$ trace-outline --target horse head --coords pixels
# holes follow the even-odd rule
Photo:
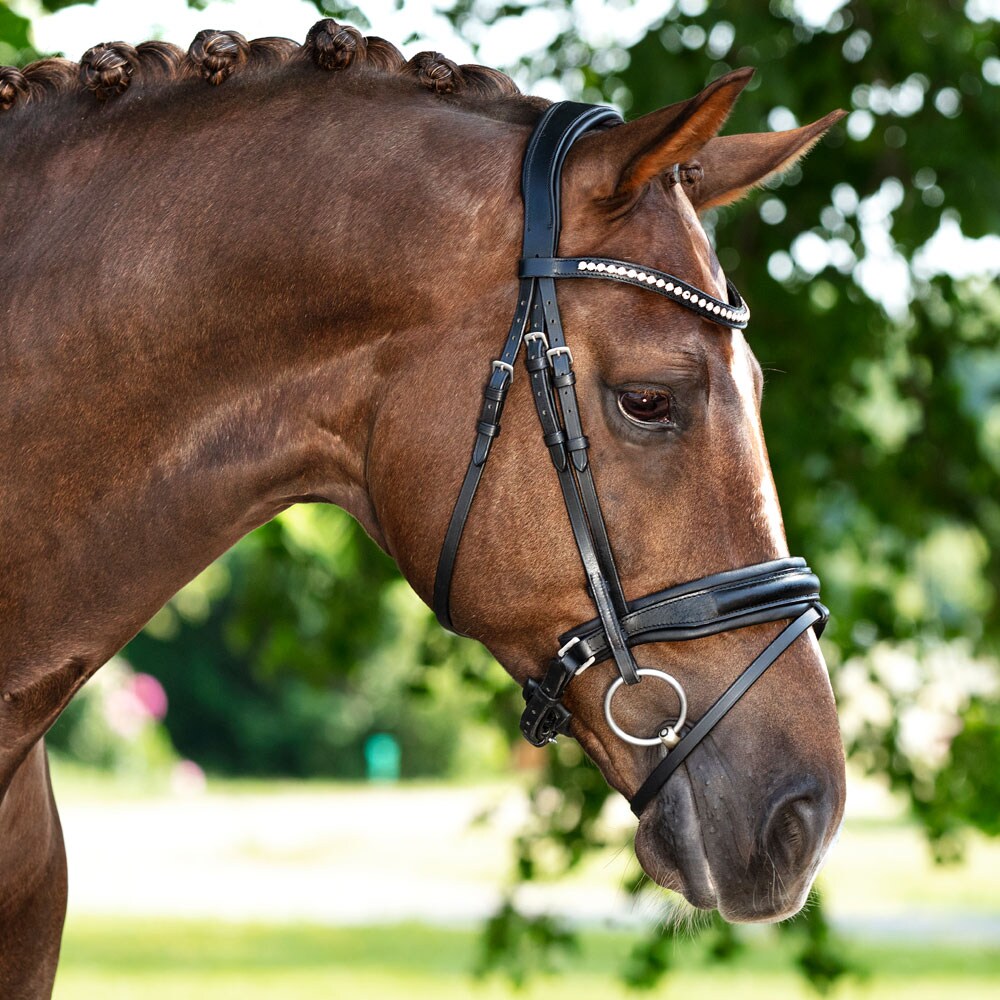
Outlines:
[[[547,177],[561,188],[561,233],[554,259],[528,250],[545,222],[529,204],[520,287],[508,278],[507,301],[516,318],[502,355],[480,353],[474,362],[488,382],[471,461],[455,435],[462,418],[449,412],[430,433],[420,503],[397,506],[410,539],[421,533],[414,514],[430,518],[419,558],[397,553],[423,595],[430,597],[432,557],[443,543],[433,599],[442,620],[481,640],[526,688],[528,737],[538,743],[567,728],[640,815],[635,851],[647,874],[701,908],[716,908],[731,921],[771,921],[798,911],[842,818],[845,792],[844,761],[831,688],[816,637],[808,627],[826,619],[807,568],[790,559],[761,427],[762,372],[743,334],[747,309],[724,275],[699,218],[705,209],[728,203],[797,160],[841,114],[786,133],[716,136],[751,73],[736,70],[692,98],[615,128],[600,120],[564,154],[566,168]],[[454,410],[479,399],[477,381],[457,359],[476,355],[457,348],[429,394],[417,393],[428,411]],[[397,445],[410,437],[395,422],[388,437],[376,434],[374,470],[404,462]],[[504,249],[509,276],[517,253],[507,205],[506,217],[489,221],[493,255]],[[720,694],[742,678],[752,663],[760,682],[736,693],[707,731],[686,735],[714,713]],[[546,186],[544,169],[533,179],[527,166],[522,184],[526,203]],[[482,345],[483,318],[495,316],[494,300],[484,299],[476,335],[457,338]],[[512,364],[523,339],[528,372],[518,380]],[[786,641],[783,628],[809,604],[813,609]],[[537,127],[528,149],[544,145],[546,125]],[[550,667],[554,636],[566,639]],[[563,711],[547,730],[538,720]],[[698,601],[715,601],[707,619]],[[615,280],[556,281],[575,276]],[[485,339],[499,344],[497,324]]]

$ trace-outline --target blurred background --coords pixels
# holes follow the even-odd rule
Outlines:
[[[43,54],[78,55],[101,40],[163,38],[185,46],[205,26],[302,39],[319,16],[334,16],[392,40],[409,56],[424,48],[508,70],[525,91],[613,104],[632,117],[688,96],[731,67],[758,67],[727,131],[789,129],[841,106],[851,112],[799,168],[707,221],[723,265],[746,293],[754,312],[752,344],[768,376],[763,421],[792,551],[809,557],[834,617],[823,638],[851,760],[848,820],[806,913],[780,927],[735,929],[717,922],[676,922],[669,896],[642,879],[631,853],[631,815],[572,742],[538,753],[517,740],[519,691],[479,645],[445,634],[356,524],[337,509],[295,508],[245,539],[174,598],[71,705],[48,738],[70,857],[70,913],[56,997],[467,997],[616,996],[696,989],[701,995],[886,997],[995,996],[1000,988],[1000,612],[1000,290],[1000,0],[679,0],[362,0],[357,8],[321,0],[97,0],[0,0],[0,62],[21,65]]]

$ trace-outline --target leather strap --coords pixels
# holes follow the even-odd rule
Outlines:
[[[522,172],[522,196],[525,203],[522,258],[553,257],[556,252],[561,223],[561,208],[560,189],[562,166],[571,147],[585,133],[599,126],[622,124],[622,117],[611,108],[566,101],[551,105],[542,116],[526,148]]]
[[[734,705],[797,638],[808,629],[822,620],[823,614],[815,607],[810,607],[784,629],[740,675],[691,729],[682,737],[680,741],[654,769],[630,801],[631,810],[639,817],[645,808],[680,765]]]
[[[556,740],[557,736],[568,734],[572,714],[562,703],[562,697],[569,683],[575,675],[573,670],[565,670],[557,663],[553,663],[540,681],[528,679],[523,692],[526,706],[520,721],[520,729],[525,739],[534,746],[541,747]]]
[[[612,109],[571,102],[562,102],[553,105],[543,114],[526,149],[522,174],[522,193],[525,205],[522,256],[552,257],[556,253],[560,224],[559,187],[564,160],[573,143],[588,130],[603,124],[619,124],[623,119]],[[439,557],[434,586],[433,609],[439,621],[447,630],[456,631],[450,610],[450,588],[461,540],[489,455],[492,442],[500,433],[500,417],[535,297],[535,279],[521,278],[517,309],[501,356],[492,366],[489,380],[484,390],[484,400],[471,459],[452,513]]]
[[[512,383],[514,367],[527,325],[532,303],[534,283],[532,279],[521,279],[514,318],[500,358],[491,363],[490,375],[483,392],[483,402],[470,461],[457,498],[441,549],[434,584],[433,609],[440,623],[448,630],[455,631],[450,609],[450,589],[456,560],[467,520],[494,441],[500,432],[500,421],[506,396]]]
[[[628,649],[618,620],[625,609],[625,600],[589,465],[588,443],[582,427],[570,351],[565,342],[552,279],[540,279],[537,283],[533,329],[544,337],[533,338],[526,361],[532,376],[533,392],[545,440],[559,445],[551,450],[567,512],[590,590],[610,649],[620,673],[628,684],[639,683],[638,669]],[[560,178],[564,157],[578,137],[600,124],[620,123],[620,116],[609,110],[567,102],[547,112],[528,147],[523,168],[522,187],[525,204],[524,258],[552,258],[557,248],[560,229]],[[545,367],[540,364],[542,345],[545,345]]]
[[[564,370],[572,376],[571,362],[568,356],[553,354],[540,330],[529,335],[526,362],[532,382],[533,396],[546,443],[555,466],[566,509],[591,594],[598,612],[601,631],[608,649],[626,683],[639,683],[638,669],[629,651],[620,623],[620,616],[625,606],[617,571],[598,505],[596,509],[596,521],[589,519],[582,496],[589,485],[594,505],[597,501],[592,479],[585,480],[578,469],[579,464],[586,466],[586,439],[580,426],[575,394],[562,408],[564,420],[569,406],[576,410],[575,420],[565,429],[560,423],[553,392],[555,361],[565,356]],[[564,377],[564,383],[572,392],[572,381]],[[618,601],[612,596],[611,585],[616,589]]]

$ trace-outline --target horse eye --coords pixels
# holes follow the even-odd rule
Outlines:
[[[618,394],[618,406],[622,414],[632,422],[643,426],[670,425],[672,421],[672,397],[666,390],[660,389],[625,390]]]

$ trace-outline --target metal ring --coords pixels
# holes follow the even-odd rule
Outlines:
[[[609,688],[605,698],[604,709],[607,722],[616,735],[627,742],[638,746],[675,745],[679,740],[677,733],[685,724],[687,712],[687,703],[684,691],[680,683],[672,676],[660,670],[648,668],[640,668],[637,672],[640,677],[656,677],[668,683],[678,695],[680,708],[676,722],[672,725],[663,727],[661,733],[651,738],[636,737],[624,731],[614,720],[611,713],[612,700],[616,692],[624,683],[624,677],[617,677]]]

